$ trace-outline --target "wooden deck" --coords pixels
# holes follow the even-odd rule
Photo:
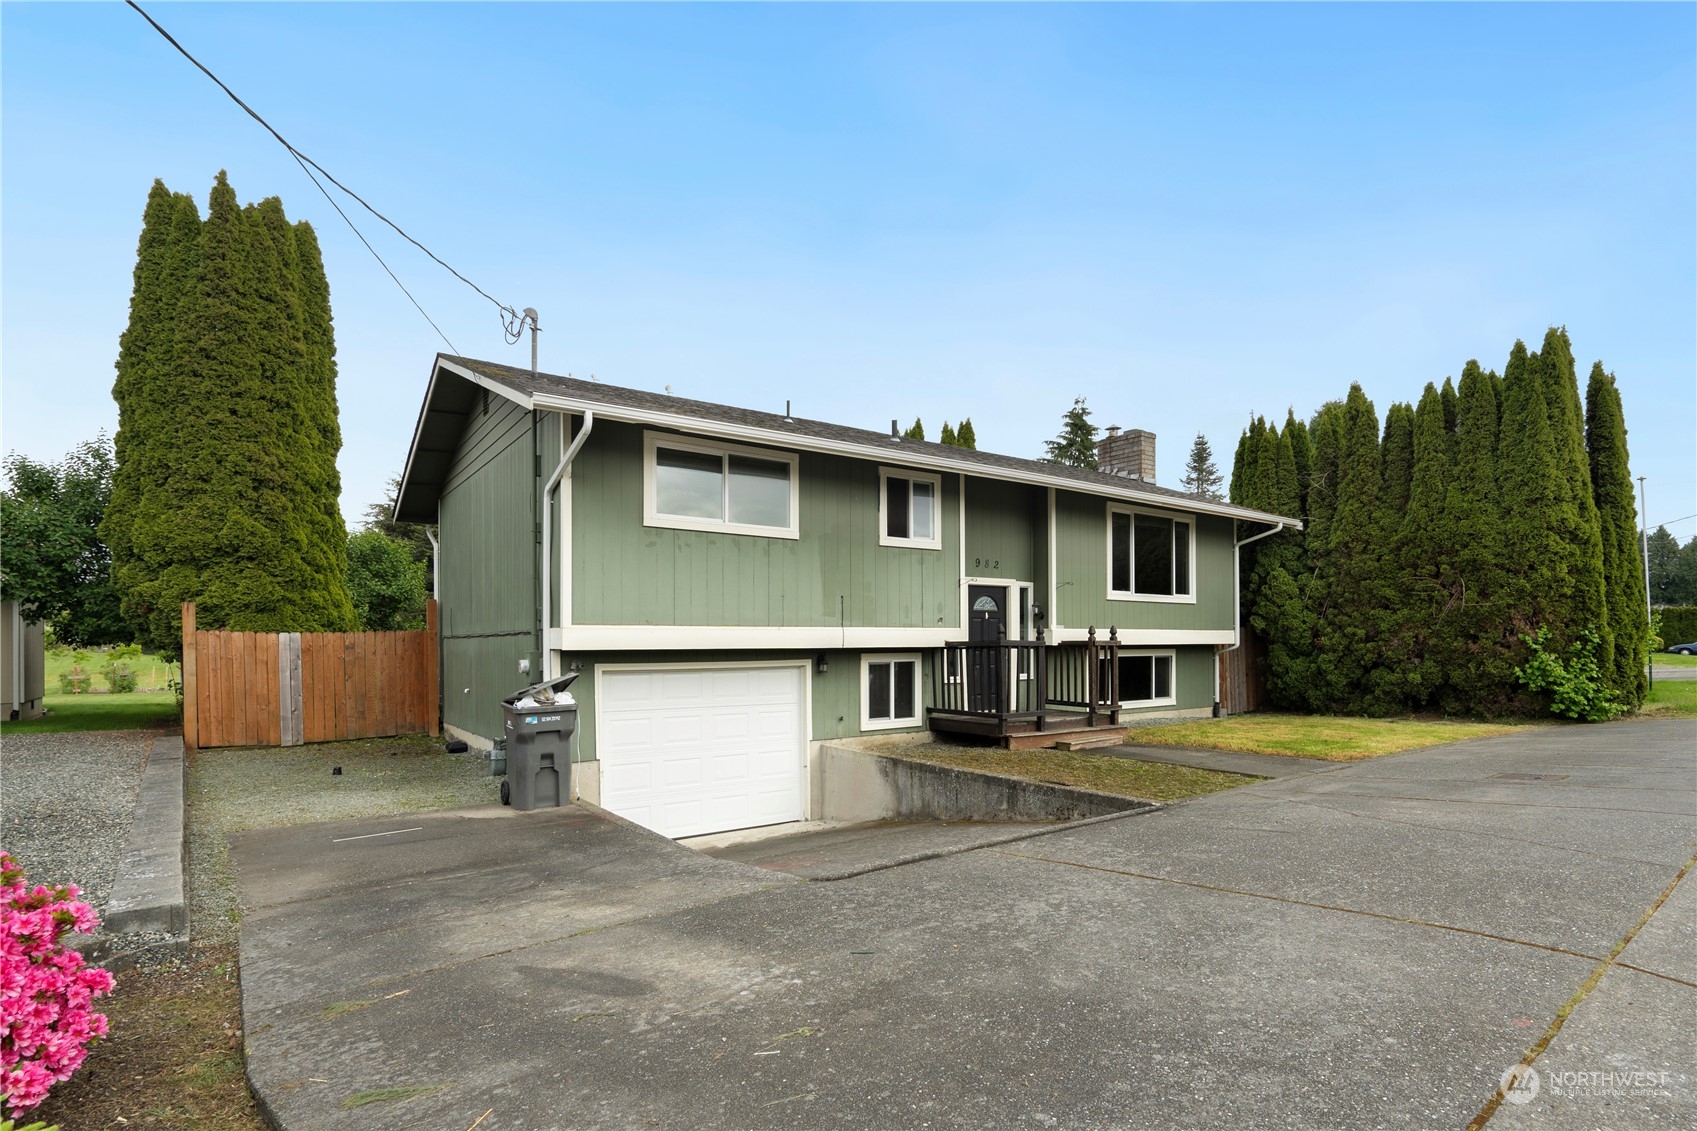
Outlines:
[[[1092,628],[1086,643],[1051,647],[1029,640],[946,644],[932,664],[934,706],[926,709],[927,725],[934,732],[992,738],[1009,749],[1034,749],[1063,745],[1075,749],[1123,742],[1117,683],[1118,638],[1112,629],[1106,641],[1098,641]]]

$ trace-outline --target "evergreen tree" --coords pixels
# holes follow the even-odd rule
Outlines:
[[[129,328],[121,340],[114,394],[121,415],[113,498],[105,526],[125,615],[144,643],[174,655],[180,644],[180,604],[195,599],[201,625],[242,630],[279,631],[350,630],[358,623],[346,587],[346,535],[340,515],[333,334],[323,265],[309,227],[289,224],[275,198],[244,209],[220,172],[201,221],[191,199],[155,185],[144,216]]]
[[[434,554],[430,539],[435,530],[435,525],[398,521],[393,517],[399,497],[401,482],[399,475],[388,480],[384,501],[367,504],[361,530],[378,533],[407,547],[411,560],[424,566],[427,587],[432,581]]]
[[[1387,709],[1376,688],[1369,689],[1368,675],[1379,664],[1385,605],[1379,513],[1382,506],[1382,465],[1379,422],[1374,406],[1357,383],[1352,385],[1343,408],[1337,460],[1336,502],[1322,548],[1328,583],[1326,614],[1320,625],[1320,649],[1325,658],[1322,691],[1331,710],[1382,713]]]
[[[942,427],[939,442],[946,446],[958,446],[956,433],[947,420]]]
[[[922,441],[926,439],[923,424],[921,419],[916,417],[914,422],[903,434],[903,438]]]
[[[1448,581],[1450,612],[1443,624],[1436,653],[1447,675],[1442,693],[1444,709],[1454,713],[1493,714],[1508,710],[1517,694],[1509,648],[1514,638],[1504,632],[1503,602],[1506,589],[1504,522],[1499,497],[1497,379],[1471,360],[1465,365],[1458,393],[1455,471],[1445,495],[1445,513],[1453,544],[1453,564]]]
[[[963,420],[956,434],[956,445],[965,449],[976,450],[976,440],[975,433],[971,419],[968,417]]]
[[[1393,513],[1398,525],[1394,540],[1394,632],[1386,653],[1387,682],[1394,682],[1406,710],[1424,709],[1441,689],[1446,669],[1436,654],[1449,616],[1454,612],[1454,535],[1447,510],[1447,493],[1454,476],[1452,440],[1446,428],[1446,407],[1440,391],[1429,382],[1413,415],[1411,445],[1412,466],[1406,498]],[[1392,428],[1387,424],[1387,465]]]
[[[1674,536],[1662,525],[1648,535],[1648,552],[1650,567],[1652,600],[1656,606],[1680,606],[1697,605],[1697,536],[1682,547]]]
[[[1090,412],[1083,397],[1078,397],[1064,415],[1062,429],[1056,439],[1046,442],[1046,462],[1095,470],[1099,467],[1096,449],[1097,427],[1089,421]]]
[[[1298,509],[1294,514],[1304,516],[1308,513],[1307,504],[1313,456],[1312,446],[1307,426],[1295,416],[1293,407],[1287,410],[1287,418],[1282,435],[1287,438],[1291,446],[1298,492]]]
[[[1415,411],[1408,403],[1397,402],[1392,404],[1386,414],[1382,452],[1385,528],[1386,542],[1390,540],[1400,528],[1411,490],[1415,456]]]
[[[1183,487],[1188,493],[1209,499],[1220,499],[1219,489],[1223,480],[1213,460],[1211,449],[1205,436],[1199,432],[1196,436],[1187,463],[1186,470],[1181,482]]]
[[[1599,658],[1607,683],[1620,699],[1635,706],[1641,703],[1647,690],[1646,673],[1648,628],[1634,484],[1631,477],[1622,404],[1614,379],[1598,361],[1590,372],[1586,398],[1586,433],[1592,490],[1600,524],[1608,622],[1614,640],[1611,655]]]
[[[1440,391],[1444,430],[1446,434],[1453,436],[1457,432],[1459,417],[1459,397],[1455,386],[1450,377],[1446,377]]]

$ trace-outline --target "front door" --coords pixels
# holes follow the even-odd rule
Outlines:
[[[1002,691],[1006,681],[1000,650],[987,648],[967,650],[967,709],[976,712],[997,712],[1005,698]],[[1008,589],[1004,586],[971,585],[968,592],[968,641],[974,644],[997,644],[1006,639],[1005,601]]]

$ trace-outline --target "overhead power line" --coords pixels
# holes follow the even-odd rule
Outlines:
[[[522,313],[494,298],[350,189],[315,161],[297,149],[204,64],[195,57],[134,0],[126,0],[127,4],[140,15],[185,58],[210,79],[234,102],[268,132],[286,149],[346,223],[417,309],[455,353],[459,351],[389,267],[315,175],[314,170],[406,240],[496,307],[501,312],[505,334],[509,343],[516,342],[522,335],[526,319]]]

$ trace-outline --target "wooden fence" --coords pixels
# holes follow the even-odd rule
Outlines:
[[[1220,668],[1220,702],[1222,714],[1233,715],[1261,709],[1266,699],[1265,665],[1266,653],[1265,641],[1246,626],[1242,629],[1241,646],[1233,650],[1222,652],[1219,658]]]
[[[439,699],[436,601],[427,602],[427,628],[420,631],[333,633],[271,633],[197,630],[193,602],[183,607],[184,740],[187,748],[288,745],[418,733],[439,734]]]

